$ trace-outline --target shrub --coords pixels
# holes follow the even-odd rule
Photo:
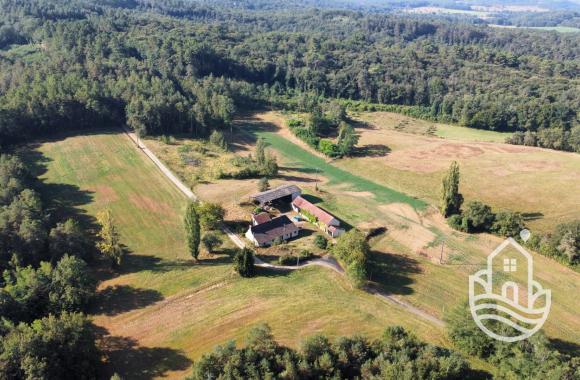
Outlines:
[[[214,203],[207,202],[203,202],[197,206],[197,211],[199,215],[199,220],[202,227],[207,230],[214,230],[219,228],[224,219],[225,213],[225,209],[221,205]]]
[[[159,139],[162,143],[169,145],[173,145],[175,143],[175,139],[171,136],[165,135],[161,135]]]
[[[254,252],[248,248],[245,248],[238,250],[234,258],[234,268],[236,272],[240,274],[240,276],[248,278],[249,277],[253,277],[255,274],[254,256]]]
[[[314,239],[314,243],[318,248],[322,249],[326,249],[328,244],[328,242],[326,238],[324,236],[320,235],[316,235],[316,236]]]
[[[508,211],[503,211],[496,214],[494,223],[491,228],[492,232],[501,236],[512,237],[517,236],[521,230],[525,227],[524,223],[523,218],[521,214]]]
[[[288,127],[292,129],[300,127],[303,127],[304,125],[303,121],[298,119],[289,119],[287,123]]]
[[[332,248],[332,252],[342,263],[346,265],[346,271],[355,286],[360,287],[363,285],[367,277],[366,267],[368,254],[370,249],[365,237],[361,232],[355,229],[352,229],[339,237],[336,244]]]
[[[465,232],[467,232],[463,230],[463,217],[460,215],[457,214],[450,216],[447,220],[448,225],[453,229]]]
[[[205,234],[202,239],[202,243],[206,249],[209,253],[213,253],[215,249],[216,248],[223,244],[223,241],[215,234],[210,232]]]
[[[225,151],[229,150],[228,149],[227,143],[224,136],[223,132],[216,130],[214,130],[211,134],[209,138],[209,142],[213,145],[222,149]]]
[[[495,219],[495,216],[491,210],[491,207],[481,202],[477,201],[473,201],[468,204],[463,214],[463,218],[466,219],[467,227],[468,231],[489,231],[492,227],[492,225]]]
[[[270,186],[269,183],[269,182],[267,177],[262,177],[258,182],[258,191],[262,192],[268,190]]]
[[[329,157],[338,157],[340,154],[338,146],[335,144],[330,140],[325,139],[321,139],[319,142],[318,146],[318,150],[325,155]]]
[[[281,265],[286,265],[284,266],[292,265],[296,264],[296,258],[289,254],[282,254],[278,259],[278,263]]]
[[[314,255],[311,251],[307,250],[304,250],[300,252],[299,256],[300,260],[308,260],[313,258],[314,256]]]

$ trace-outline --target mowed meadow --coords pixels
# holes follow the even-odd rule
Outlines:
[[[254,279],[242,279],[233,272],[230,255],[232,246],[227,242],[219,253],[211,256],[203,255],[200,264],[194,264],[185,251],[182,215],[187,201],[123,133],[114,131],[67,137],[30,146],[27,156],[35,165],[43,183],[42,191],[55,201],[51,205],[53,211],[72,215],[92,227],[98,211],[108,208],[112,211],[124,243],[130,253],[122,267],[116,273],[98,267],[98,275],[102,280],[91,316],[103,336],[99,341],[106,354],[106,376],[116,372],[125,378],[183,377],[196,359],[219,344],[243,337],[252,326],[264,322],[270,324],[277,339],[282,343],[297,347],[305,337],[319,332],[333,336],[355,334],[377,336],[389,325],[398,324],[410,329],[422,339],[442,345],[448,345],[444,330],[400,308],[362,291],[354,290],[344,277],[324,268],[310,268],[294,272],[262,271]]]
[[[417,197],[436,205],[438,201],[441,178],[453,160],[459,161],[461,172],[461,182],[460,189],[466,201],[479,200],[491,205],[496,210],[506,209],[522,213],[527,220],[528,227],[534,232],[549,232],[556,224],[580,219],[580,154],[506,144],[502,143],[509,134],[471,129],[428,122],[386,112],[359,114],[354,118],[363,122],[357,130],[360,135],[360,146],[385,146],[389,154],[371,157],[358,157],[337,162],[338,166]]]

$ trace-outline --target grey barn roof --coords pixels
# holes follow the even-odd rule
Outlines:
[[[280,198],[294,194],[301,194],[301,189],[294,185],[283,185],[276,188],[259,193],[250,196],[250,198],[260,203],[260,204],[264,204]]]
[[[265,243],[268,243],[277,238],[282,237],[287,234],[291,234],[299,230],[299,227],[294,224],[286,215],[282,215],[267,222],[254,226],[250,227],[252,233],[257,242],[261,245]]]

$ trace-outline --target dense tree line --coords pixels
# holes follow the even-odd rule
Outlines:
[[[85,260],[90,260],[92,251],[90,243],[81,227],[73,220],[53,223],[43,206],[39,196],[34,189],[35,181],[25,164],[15,156],[0,155],[0,271],[2,275],[0,279],[0,378],[16,379],[27,378],[60,379],[93,378],[99,358],[95,344],[94,333],[91,325],[82,314],[94,296],[96,284]]]
[[[464,379],[469,373],[469,365],[461,356],[450,350],[424,343],[400,327],[388,327],[380,339],[372,340],[359,336],[341,337],[332,343],[327,337],[320,335],[309,337],[298,351],[281,345],[274,340],[270,329],[266,324],[253,328],[249,333],[244,347],[236,348],[235,341],[218,347],[212,352],[204,355],[195,365],[191,379],[313,379]]]
[[[418,116],[459,123],[468,127],[510,131],[571,130],[578,122],[577,110],[580,104],[578,86],[580,38],[576,35],[492,29],[474,25],[346,10],[283,9],[264,11],[257,7],[228,7],[228,2],[196,2],[129,0],[104,1],[0,0],[0,38],[3,50],[0,54],[0,139],[4,142],[64,130],[125,123],[142,134],[185,132],[207,137],[212,129],[229,128],[235,110],[269,104],[312,111],[312,104],[300,101],[305,96],[316,99],[338,98],[415,107]]]

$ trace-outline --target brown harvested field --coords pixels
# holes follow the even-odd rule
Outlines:
[[[555,224],[580,218],[580,155],[571,153],[492,142],[466,142],[472,132],[458,127],[460,132],[448,133],[452,135],[460,134],[462,139],[440,138],[422,133],[426,129],[420,124],[428,122],[417,121],[417,126],[407,126],[400,130],[395,129],[402,118],[381,118],[366,116],[367,125],[358,129],[360,136],[360,147],[381,145],[388,147],[389,153],[383,156],[361,157],[337,161],[336,165],[398,190],[417,196],[433,204],[437,204],[441,178],[452,161],[458,161],[461,169],[461,190],[467,201],[480,200],[491,205],[494,209],[508,209],[521,212],[527,216],[530,228],[536,231],[548,232]],[[479,137],[482,131],[477,131]]]

